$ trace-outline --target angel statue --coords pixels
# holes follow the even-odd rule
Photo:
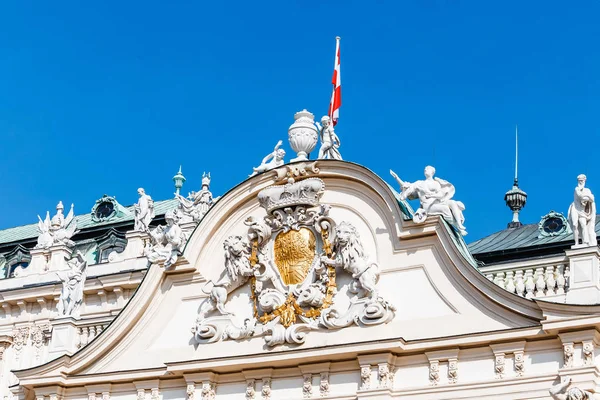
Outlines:
[[[69,239],[77,232],[77,224],[74,215],[74,205],[72,204],[68,214],[65,218],[63,213],[64,207],[61,200],[56,207],[57,213],[50,220],[50,215],[48,211],[44,220],[38,215],[38,228],[39,234],[36,249],[47,249],[54,245],[65,245],[69,247],[73,247],[75,243]]]
[[[452,199],[455,192],[454,186],[449,182],[439,178],[434,178],[435,168],[431,166],[426,166],[424,172],[426,179],[410,183],[402,181],[394,171],[390,170],[391,174],[399,184],[401,188],[400,198],[403,200],[408,199],[410,200],[419,199],[420,203],[420,208],[414,213],[413,220],[416,224],[424,222],[428,215],[440,215],[448,221],[455,224],[462,236],[467,234],[464,224],[465,219],[462,212],[465,208],[464,203]]]
[[[340,142],[339,137],[335,134],[333,125],[329,116],[323,116],[321,120],[322,125],[316,122],[317,127],[320,133],[321,146],[319,150],[318,159],[331,159],[342,160],[342,157],[338,149],[340,146]]]
[[[280,139],[272,152],[264,157],[261,163],[258,167],[253,168],[253,172],[250,177],[258,174],[278,167],[284,164],[285,150],[281,149],[282,142]]]
[[[150,263],[164,262],[164,267],[167,268],[174,264],[177,260],[179,255],[183,249],[187,238],[181,228],[178,224],[179,220],[178,213],[173,210],[169,210],[165,215],[166,226],[161,225],[150,231],[151,242],[144,252]]]
[[[551,397],[555,400],[592,400],[597,398],[593,394],[587,391],[582,390],[576,387],[573,387],[567,390],[567,389],[571,383],[571,379],[572,378],[568,377],[560,383],[552,387],[549,391]]]
[[[87,262],[81,252],[77,251],[75,257],[68,261],[69,270],[57,272],[59,277],[62,282],[62,291],[57,306],[59,316],[68,316],[79,317],[79,309],[83,301],[83,291],[87,274]]]

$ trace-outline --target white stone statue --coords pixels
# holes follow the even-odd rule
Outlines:
[[[335,229],[335,239],[333,249],[336,258],[331,259],[325,255],[321,256],[321,263],[326,266],[341,267],[350,274],[354,280],[349,289],[351,293],[358,294],[363,289],[364,295],[373,300],[377,300],[377,290],[376,286],[379,279],[379,268],[377,263],[369,261],[368,257],[363,248],[358,232],[354,226],[346,221],[342,221]]]
[[[166,227],[161,225],[150,231],[151,242],[144,252],[150,263],[164,262],[164,267],[167,268],[175,263],[185,244],[187,238],[181,228],[178,224],[179,220],[177,213],[172,210],[165,214]]]
[[[261,163],[258,167],[252,169],[254,172],[249,176],[253,176],[258,174],[278,167],[284,164],[285,150],[281,149],[282,142],[280,139],[274,149],[271,153],[264,157]]]
[[[63,212],[64,208],[62,202],[59,202],[56,208],[57,212],[55,216],[50,219],[50,215],[48,211],[44,220],[39,217],[38,228],[39,234],[36,249],[42,248],[47,249],[52,246],[57,245],[65,245],[69,247],[74,247],[74,242],[70,240],[73,235],[78,232],[76,220],[74,217],[74,205],[72,204],[69,212],[65,219]]]
[[[190,192],[186,198],[175,192],[175,196],[179,202],[178,209],[182,217],[180,222],[184,223],[190,221],[199,222],[213,204],[215,200],[209,189],[211,179],[209,174],[203,173],[202,184],[202,189],[198,192]]]
[[[580,238],[582,246],[597,246],[597,239],[595,230],[596,218],[596,206],[594,196],[589,189],[585,187],[586,179],[586,175],[580,174],[577,178],[578,184],[574,192],[574,200],[568,211],[568,219],[574,236],[575,246],[579,245]]]
[[[431,166],[426,166],[424,172],[426,179],[417,181],[413,183],[403,182],[394,171],[390,170],[391,174],[399,184],[401,188],[400,199],[419,199],[420,203],[420,207],[415,213],[412,220],[416,223],[420,223],[424,222],[428,215],[440,215],[455,226],[463,236],[467,234],[464,224],[464,217],[462,212],[465,208],[464,203],[452,199],[455,192],[454,186],[447,181],[439,178],[434,178],[435,168]]]
[[[572,378],[568,377],[558,384],[552,387],[549,391],[551,397],[555,400],[592,400],[596,398],[593,394],[587,391],[582,390],[576,387],[573,387],[567,390],[567,389],[571,383],[571,379]]]
[[[137,190],[139,196],[138,203],[134,207],[135,214],[134,225],[134,231],[147,232],[150,224],[152,220],[155,216],[154,207],[154,203],[151,197],[145,193],[145,191],[142,187]]]
[[[87,272],[87,262],[81,252],[77,251],[75,257],[68,261],[69,271],[62,271],[57,273],[62,282],[62,291],[57,305],[57,309],[59,316],[66,316],[79,317],[79,310],[83,300],[83,293]]]
[[[334,131],[333,125],[329,116],[323,116],[321,120],[321,124],[316,123],[318,129],[320,133],[321,146],[319,150],[318,159],[331,159],[342,160],[342,157],[339,151],[340,143],[339,138]]]

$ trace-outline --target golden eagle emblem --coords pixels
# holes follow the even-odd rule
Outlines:
[[[309,229],[304,227],[297,231],[295,230],[279,233],[276,237],[274,243],[274,260],[283,280],[286,285],[302,283],[307,275],[316,253],[316,240],[313,232]]]

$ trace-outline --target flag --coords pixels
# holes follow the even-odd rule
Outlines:
[[[333,88],[328,114],[331,119],[333,126],[337,124],[339,116],[339,109],[341,105],[341,86],[340,63],[340,39],[339,35],[336,39],[336,51],[334,69],[332,80]]]

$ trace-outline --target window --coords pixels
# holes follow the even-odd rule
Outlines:
[[[98,220],[102,220],[106,219],[110,217],[114,210],[114,204],[111,202],[107,201],[99,204],[95,211],[95,215]]]

